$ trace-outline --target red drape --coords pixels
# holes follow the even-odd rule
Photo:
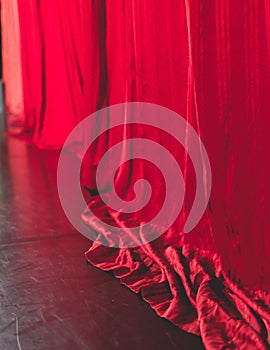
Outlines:
[[[25,113],[25,130],[33,132],[34,143],[43,148],[60,148],[68,134],[78,122],[92,112],[102,107],[127,101],[141,101],[154,103],[170,108],[186,118],[199,134],[207,150],[212,168],[213,185],[209,206],[199,225],[185,238],[181,232],[182,224],[191,207],[195,182],[192,165],[183,150],[176,150],[173,140],[157,131],[145,131],[145,135],[165,145],[177,159],[185,175],[187,191],[184,208],[172,228],[156,241],[142,247],[131,249],[113,249],[94,243],[85,255],[92,264],[106,270],[113,270],[116,276],[133,291],[142,293],[143,298],[149,302],[158,314],[184,329],[202,336],[206,348],[268,349],[270,342],[270,318],[269,305],[270,269],[269,220],[270,196],[268,154],[270,147],[269,129],[270,47],[270,5],[268,0],[251,0],[240,2],[228,0],[205,1],[185,0],[146,0],[70,1],[50,0],[38,1],[18,0],[21,35],[21,48]],[[82,173],[83,184],[95,193],[95,169],[103,153],[123,137],[123,129],[119,128],[115,133],[111,131],[99,139],[86,155]],[[159,175],[151,176],[153,169],[139,161],[136,173],[131,163],[122,167],[116,186],[126,199],[130,195],[134,181],[142,176],[149,178],[153,188],[160,189]],[[89,205],[102,217],[115,218],[98,196],[92,196]],[[137,217],[120,217],[117,223],[124,227]],[[87,209],[84,214],[84,221],[95,228],[93,220]],[[135,135],[141,132],[139,128],[135,130],[126,129],[128,135]],[[83,142],[83,135],[78,135],[78,141]],[[158,204],[159,191],[154,204]]]
[[[21,56],[20,45],[20,39],[17,0],[12,0],[10,1],[5,1],[1,2],[1,22],[3,23],[1,35],[2,35],[2,53],[3,75],[3,81],[5,85],[5,97],[6,113],[11,121],[18,121],[22,119],[23,115],[22,76]]]

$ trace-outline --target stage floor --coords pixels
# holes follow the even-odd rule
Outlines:
[[[198,337],[190,335],[176,328],[164,319],[159,318],[151,308],[136,295],[123,286],[109,274],[101,271],[87,264],[84,255],[89,246],[89,241],[73,229],[65,217],[59,202],[56,186],[56,170],[58,153],[53,151],[40,151],[30,144],[15,138],[1,140],[0,149],[0,286],[1,301],[0,316],[0,350],[7,350],[41,350],[67,349],[74,350],[109,350],[113,349],[128,350],[160,349],[165,350],[175,349],[199,350],[204,348]]]

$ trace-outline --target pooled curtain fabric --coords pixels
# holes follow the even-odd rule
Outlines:
[[[165,145],[174,154],[185,173],[187,191],[184,209],[171,229],[159,239],[150,244],[134,249],[111,249],[95,243],[85,255],[91,263],[105,270],[112,270],[122,283],[143,296],[158,313],[186,331],[201,335],[206,348],[215,349],[226,347],[241,349],[265,349],[269,347],[269,297],[259,292],[250,292],[231,282],[240,280],[246,288],[269,290],[269,232],[267,220],[269,207],[268,198],[268,164],[263,161],[269,148],[268,131],[269,52],[268,47],[267,3],[251,2],[236,4],[226,1],[204,3],[196,1],[170,1],[171,6],[162,1],[146,2],[135,1],[129,6],[123,1],[118,8],[106,1],[107,56],[106,69],[108,73],[109,103],[113,104],[128,100],[152,102],[171,108],[186,117],[201,137],[207,149],[213,173],[213,185],[209,208],[200,223],[188,236],[182,237],[181,233],[182,223],[190,210],[194,193],[194,169],[180,149],[176,152],[171,140],[158,134],[146,136]],[[100,217],[113,219],[119,225],[128,228],[134,216],[120,220],[97,196],[89,205]],[[85,222],[100,232],[92,215],[86,210],[84,216]],[[122,168],[123,177],[117,179],[125,189],[128,178],[132,192],[132,181]],[[159,188],[159,177],[152,174],[151,183],[154,189]],[[109,242],[110,236],[107,232],[101,232]],[[146,165],[142,171],[147,179]],[[107,144],[104,137],[101,144]]]
[[[82,183],[90,192],[89,207],[100,217],[128,229],[130,223],[141,219],[136,216],[117,216],[102,201],[96,191],[95,170],[104,152],[125,137],[133,137],[141,134],[165,146],[177,159],[185,178],[186,192],[184,207],[173,226],[155,242],[131,249],[115,249],[94,242],[85,256],[94,265],[105,270],[112,270],[122,283],[141,295],[158,313],[186,331],[201,335],[206,348],[268,349],[270,342],[270,235],[270,196],[268,155],[270,147],[269,129],[270,53],[270,0],[231,1],[159,0],[112,0],[102,1],[18,0],[25,121],[23,133],[32,133],[34,142],[41,148],[61,148],[65,139],[78,122],[102,107],[129,101],[139,101],[153,103],[170,108],[188,120],[200,136],[207,150],[211,165],[213,182],[209,206],[197,227],[187,235],[182,234],[183,225],[192,205],[196,186],[193,167],[184,150],[178,147],[170,137],[158,131],[122,128],[111,130],[97,140],[84,157],[82,172]],[[124,164],[119,170],[116,186],[124,199],[131,198],[134,183],[138,178],[147,177],[155,191],[154,205],[158,207],[162,188],[160,174],[140,160]],[[83,217],[85,222],[109,240],[108,234],[96,227],[94,218],[86,208]],[[83,134],[78,134],[78,144],[85,142]],[[147,207],[142,214],[149,214]]]

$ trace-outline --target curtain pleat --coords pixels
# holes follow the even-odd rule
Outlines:
[[[18,17],[18,9],[17,0],[12,0],[8,1],[2,1],[1,4],[2,48],[3,79],[5,86],[5,97],[6,113],[8,116],[11,123],[16,123],[18,128],[24,117],[23,113],[24,109],[23,99],[22,78],[22,70],[20,52],[21,47],[19,22]]]

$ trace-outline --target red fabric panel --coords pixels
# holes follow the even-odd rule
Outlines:
[[[66,138],[77,123],[95,109],[92,95],[93,71],[94,61],[91,66],[93,53],[91,40],[94,35],[91,30],[91,23],[93,11],[98,5],[92,6],[90,1],[62,1],[58,0],[40,1],[18,0],[20,20],[24,90],[25,109],[26,121],[25,126],[26,130],[34,132],[34,141],[39,147],[56,149],[61,148]],[[82,136],[78,135],[79,141]]]
[[[17,122],[23,120],[23,99],[21,63],[20,38],[17,0],[1,0],[1,20],[2,52],[3,76],[3,82],[5,85],[5,108],[8,121],[12,120]]]
[[[185,171],[187,191],[185,207],[174,226],[156,242],[140,248],[118,250],[94,244],[85,255],[91,263],[105,270],[112,270],[122,283],[142,295],[162,317],[166,317],[179,327],[202,336],[206,348],[215,349],[226,345],[238,349],[269,348],[269,298],[258,292],[254,294],[245,291],[228,279],[227,272],[235,282],[239,278],[246,287],[269,289],[269,241],[267,220],[261,221],[261,211],[269,209],[268,196],[263,195],[268,191],[268,164],[263,160],[268,148],[268,121],[269,107],[265,96],[269,88],[269,53],[267,45],[267,27],[265,19],[265,2],[238,4],[226,1],[203,3],[194,1],[174,2],[170,8],[164,1],[146,2],[132,1],[132,7],[118,1],[119,8],[108,1],[106,5],[107,45],[107,67],[110,104],[132,100],[158,103],[168,107],[185,116],[201,136],[209,154],[213,175],[213,186],[209,210],[196,228],[182,242],[181,227],[192,203],[194,183],[192,166],[181,151],[176,152],[177,159]],[[147,167],[137,167],[130,180],[131,165],[129,169],[123,169],[116,185],[122,189],[123,198],[129,197],[126,188],[127,180],[132,191],[133,177],[147,177]],[[115,219],[113,211],[106,209],[98,197],[88,204],[101,217],[110,217],[123,227],[129,227],[128,218]],[[100,140],[104,152],[118,141],[120,133]],[[146,135],[165,145],[174,154],[174,147],[170,148],[170,141],[159,133]],[[95,229],[95,221],[86,210],[84,217],[85,222]],[[159,178],[152,175],[151,182],[154,189],[159,188]],[[97,229],[109,242],[109,236]],[[172,22],[177,15],[177,23]],[[246,15],[242,16],[243,9]]]
[[[40,21],[37,3],[36,1],[22,1],[18,0],[18,5],[21,39],[21,60],[22,64],[23,86],[24,110],[24,119],[25,117],[24,127],[25,131],[32,131],[39,120],[41,116],[41,111],[43,94],[42,89],[42,41],[40,27]]]

